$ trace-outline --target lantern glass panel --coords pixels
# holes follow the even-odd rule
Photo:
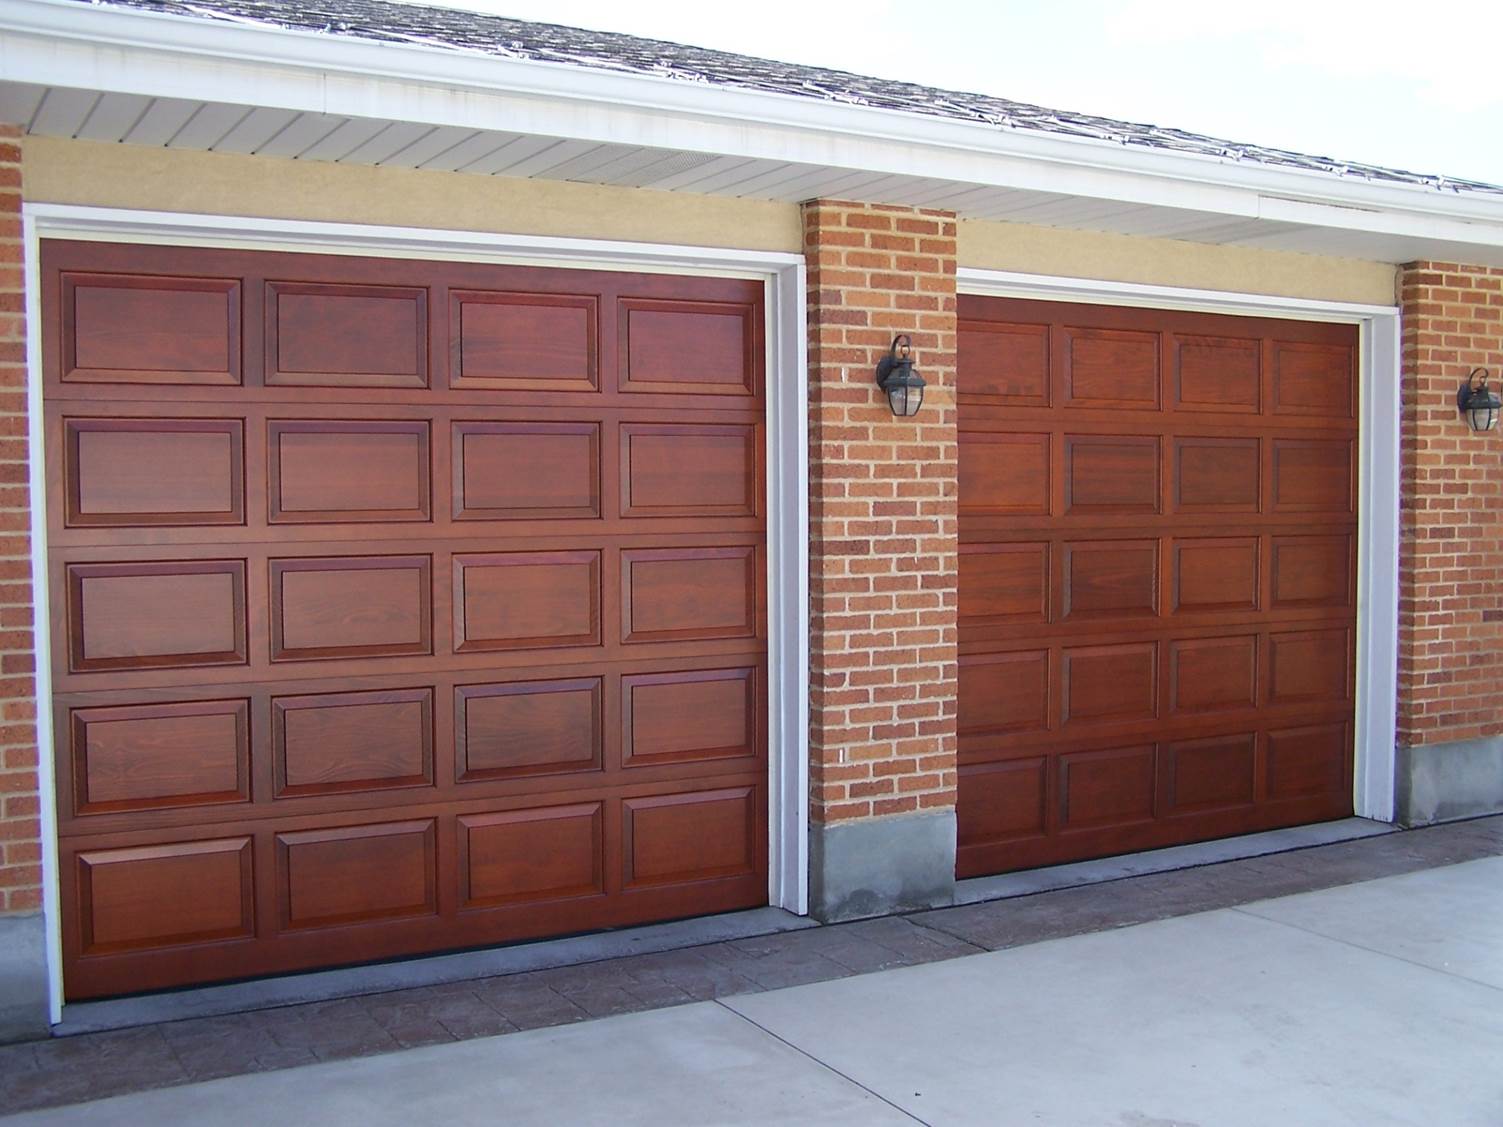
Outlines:
[[[893,415],[899,417],[910,417],[917,414],[921,406],[923,398],[923,386],[911,386],[905,383],[892,383],[888,389],[889,404]]]

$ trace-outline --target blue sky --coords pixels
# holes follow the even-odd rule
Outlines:
[[[1261,0],[1256,5],[1189,0],[859,0],[824,4],[763,0],[743,4],[605,0],[433,0],[522,18],[618,31],[995,95],[1065,109],[1188,129],[1234,140],[1503,184],[1503,1],[1445,0],[1426,5],[1375,0]]]

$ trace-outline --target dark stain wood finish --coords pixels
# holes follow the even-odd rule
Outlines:
[[[973,876],[1345,816],[1352,810],[1356,545],[1356,329],[1350,326],[962,296],[960,303],[959,876]]]
[[[289,254],[46,241],[42,260],[56,736],[66,995],[78,999],[538,937],[755,906],[766,902],[766,637],[763,287],[752,281]],[[1303,786],[1319,734],[1286,744],[1278,777]],[[1308,577],[1282,590],[1289,600],[1321,597]]]

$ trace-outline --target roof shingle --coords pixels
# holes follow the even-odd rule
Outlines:
[[[1023,131],[1091,138],[1114,143],[1448,192],[1503,195],[1503,186],[1407,171],[1219,139],[1181,130],[1053,109],[982,94],[960,92],[627,35],[527,21],[465,10],[377,0],[85,0],[96,6],[124,7],[203,19],[254,23],[285,29],[617,71],[871,107]]]

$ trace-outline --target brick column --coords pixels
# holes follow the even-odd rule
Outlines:
[[[21,128],[0,123],[0,1042],[45,1034],[47,1029],[45,952],[41,913],[41,850],[33,622],[33,596],[31,583],[25,303],[21,219]]]
[[[1402,821],[1419,823],[1503,810],[1503,433],[1472,434],[1456,409],[1456,391],[1472,367],[1490,367],[1497,391],[1503,374],[1503,270],[1422,261],[1405,267],[1400,280],[1403,315],[1402,449],[1398,749],[1399,814]]]
[[[957,435],[953,388],[956,363],[956,223],[952,213],[820,199],[804,206],[804,226],[809,275],[811,587],[811,889],[814,914],[832,920],[950,902],[954,884],[956,752]],[[918,416],[895,419],[874,380],[875,367],[897,333],[911,335],[918,370],[929,385]]]

